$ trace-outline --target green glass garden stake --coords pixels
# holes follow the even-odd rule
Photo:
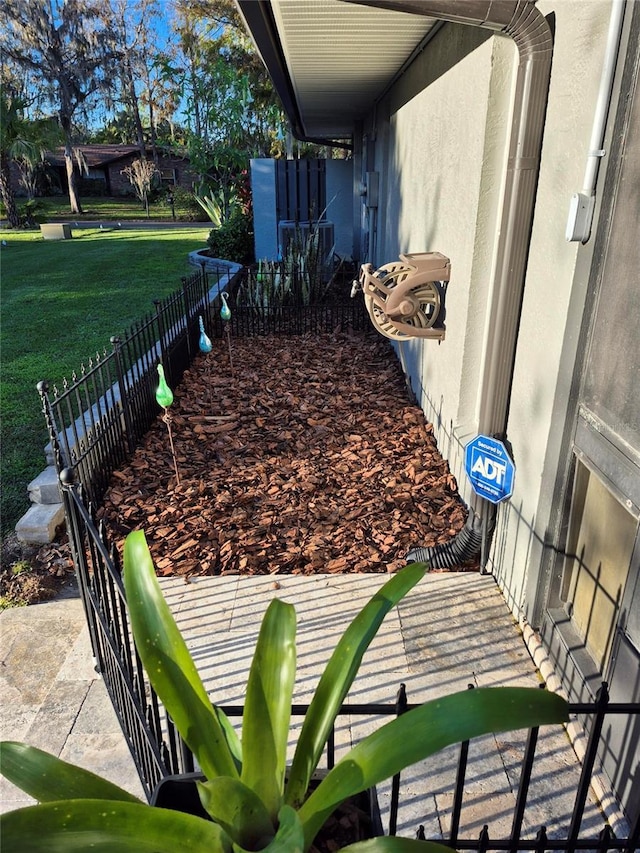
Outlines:
[[[173,394],[166,381],[163,366],[158,363],[157,368],[159,376],[159,383],[155,394],[157,403],[163,408],[164,412],[162,418],[167,427],[177,484],[180,484],[180,478],[171,427],[171,417],[168,410],[172,404],[174,399]]]
[[[163,365],[158,363],[157,368],[159,376],[159,384],[155,394],[158,404],[165,410],[169,408],[172,404],[174,399],[173,394],[166,381]]]

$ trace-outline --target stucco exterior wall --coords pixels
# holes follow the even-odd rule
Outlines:
[[[574,372],[579,330],[583,315],[586,282],[575,278],[579,243],[567,243],[565,233],[571,194],[581,190],[601,73],[611,6],[609,0],[542,2],[537,4],[544,15],[555,11],[556,23],[553,64],[536,204],[515,367],[508,434],[514,449],[517,472],[514,499],[501,509],[494,545],[492,566],[514,612],[523,611],[531,619],[534,602],[526,596],[528,574],[538,568],[549,533],[549,525],[556,471],[567,462],[561,456],[563,434],[573,426],[565,422],[569,390]]]
[[[434,425],[439,447],[447,458],[465,496],[469,498],[461,453],[465,441],[473,436],[476,426],[479,382],[496,227],[503,175],[515,53],[515,48],[509,40],[492,38],[474,28],[450,25],[440,35],[392,91],[384,105],[388,121],[382,121],[383,110],[378,111],[376,137],[376,167],[381,173],[381,205],[378,216],[376,265],[397,258],[399,252],[439,251],[451,258],[452,274],[446,296],[446,337],[442,344],[418,339],[403,342],[396,347],[417,398]],[[448,55],[446,73],[437,73],[426,88],[419,88],[439,64],[438,54]]]
[[[328,159],[326,163],[326,177],[327,219],[334,223],[335,252],[343,258],[353,257],[354,248],[353,243],[352,214],[353,192],[353,164],[350,160]]]
[[[378,214],[377,264],[394,259],[399,252],[437,250],[451,258],[452,276],[447,295],[447,338],[441,345],[416,339],[397,347],[418,399],[434,426],[441,451],[448,458],[465,500],[471,497],[462,466],[462,447],[476,432],[482,358],[486,341],[491,334],[487,318],[503,183],[517,53],[511,40],[497,35],[473,46],[460,31],[474,29],[446,27],[377,108],[376,155],[384,202]],[[529,612],[532,603],[525,601],[528,571],[539,562],[547,533],[555,472],[561,464],[561,436],[566,429],[567,391],[574,371],[576,344],[584,306],[583,284],[573,284],[578,248],[564,239],[570,196],[581,188],[601,71],[611,0],[543,0],[537,5],[543,14],[555,13],[555,47],[541,165],[508,428],[516,463],[515,496],[500,508],[490,564],[514,613]],[[430,77],[427,64],[448,51],[459,56],[440,74]],[[421,74],[428,83],[420,90],[416,84]]]

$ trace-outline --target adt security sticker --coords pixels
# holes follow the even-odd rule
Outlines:
[[[475,492],[481,497],[495,504],[502,502],[512,495],[515,471],[515,467],[504,444],[500,441],[489,436],[479,435],[466,445],[465,452],[465,470]]]

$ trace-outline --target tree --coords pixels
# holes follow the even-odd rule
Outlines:
[[[9,228],[17,228],[21,224],[10,179],[10,163],[15,147],[19,142],[22,122],[21,111],[24,103],[12,96],[3,88],[0,94],[0,193],[5,210]]]
[[[146,159],[146,147],[135,82],[135,68],[139,41],[146,26],[146,21],[148,10],[151,0],[141,0],[133,5],[126,0],[115,0],[113,7],[116,37],[119,47],[120,58],[121,96],[126,112],[132,121],[141,158]]]
[[[63,143],[63,139],[60,127],[54,118],[50,117],[32,120],[22,120],[22,134],[11,149],[10,155],[17,165],[20,172],[20,182],[26,193],[28,199],[33,200],[36,194],[39,178],[42,173],[47,151],[51,151]]]
[[[229,0],[175,0],[176,20],[174,24],[180,51],[166,66],[166,76],[182,81],[182,92],[188,123],[187,148],[191,167],[200,177],[197,193],[204,196],[212,190],[222,198],[224,216],[228,214],[242,186],[250,157],[273,155],[281,149],[284,138],[285,118],[268,76],[247,35],[234,3]]]
[[[0,0],[0,13],[5,25],[1,48],[16,64],[27,72],[37,73],[39,85],[44,96],[55,109],[65,142],[65,159],[71,212],[82,213],[77,184],[77,168],[74,153],[74,115],[79,108],[84,107],[99,93],[106,93],[112,88],[114,65],[117,56],[107,0]]]
[[[137,196],[144,205],[148,218],[149,216],[149,207],[148,198],[152,185],[153,178],[158,172],[157,168],[153,162],[142,158],[133,162],[131,166],[125,167],[122,171],[128,178],[135,191]]]

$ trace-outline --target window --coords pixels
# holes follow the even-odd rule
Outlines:
[[[177,169],[171,168],[164,168],[159,170],[160,174],[161,182],[163,186],[172,186],[178,184],[178,176]]]
[[[630,566],[637,530],[637,521],[607,488],[603,482],[582,463],[578,461],[570,519],[569,536],[562,580],[561,598],[566,604],[566,611],[574,628],[599,671],[605,674]]]

